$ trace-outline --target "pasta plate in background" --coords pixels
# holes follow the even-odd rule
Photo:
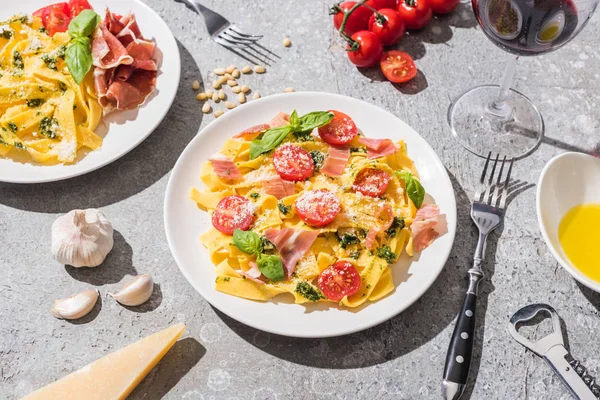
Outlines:
[[[49,5],[45,0],[25,0],[18,3],[4,4],[0,13],[0,63],[0,181],[26,183],[53,181],[79,175],[100,167],[127,153],[149,135],[168,111],[177,90],[180,73],[179,54],[175,40],[163,21],[143,3],[132,0],[119,1],[115,0],[77,0]],[[53,13],[71,15],[62,19],[52,18]],[[168,56],[172,62],[162,65],[163,56]]]

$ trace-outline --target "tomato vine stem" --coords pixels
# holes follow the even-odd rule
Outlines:
[[[347,11],[343,11],[344,15],[342,22],[339,29],[339,33],[349,45],[349,51],[357,51],[360,47],[358,43],[345,33],[345,28],[350,15],[359,7],[364,5],[374,11],[378,14],[376,10],[369,6],[364,4],[368,0],[360,0],[351,8]]]

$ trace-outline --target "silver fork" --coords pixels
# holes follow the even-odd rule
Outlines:
[[[508,194],[508,188],[514,160],[500,159],[498,154],[494,161],[489,152],[480,180],[480,185],[474,196],[471,209],[471,217],[479,231],[479,238],[475,253],[473,266],[469,271],[469,286],[451,338],[446,358],[442,384],[443,398],[449,400],[455,400],[460,398],[466,386],[471,361],[475,332],[475,314],[477,298],[478,284],[484,276],[482,267],[485,257],[486,242],[489,233],[499,226],[503,220]],[[505,180],[501,180],[506,163],[509,165]],[[488,167],[493,160],[492,172],[487,179]],[[498,164],[500,164],[499,172],[496,179],[494,179]]]
[[[189,8],[203,16],[207,30],[213,40],[224,47],[240,49],[244,49],[255,43],[264,36],[260,35],[252,35],[245,33],[222,16],[206,7],[194,0],[174,0],[177,2],[183,3]]]

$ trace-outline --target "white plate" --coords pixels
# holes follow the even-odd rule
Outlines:
[[[450,253],[456,229],[456,204],[452,186],[444,167],[430,146],[410,127],[393,115],[371,104],[351,98],[333,94],[302,92],[270,96],[254,101],[227,113],[204,128],[189,144],[179,158],[170,177],[165,197],[165,227],[170,248],[182,273],[197,291],[214,306],[227,315],[252,327],[276,334],[298,337],[330,337],[356,332],[376,325],[400,313],[425,293],[441,271]],[[317,110],[337,109],[350,115],[367,137],[379,138],[406,139],[409,156],[415,161],[424,187],[447,216],[449,232],[437,240],[415,261],[404,255],[392,268],[396,290],[385,298],[353,310],[338,308],[332,303],[302,305],[292,304],[290,295],[281,295],[272,302],[259,302],[243,299],[216,291],[214,287],[215,273],[207,251],[197,238],[210,227],[210,216],[199,209],[189,196],[191,187],[204,188],[199,176],[202,164],[215,152],[220,149],[226,139],[248,127],[268,121],[280,111],[291,113],[295,108],[300,115]]]
[[[555,157],[547,163],[542,172],[538,184],[536,197],[538,221],[544,239],[552,254],[565,270],[569,272],[576,280],[595,291],[600,293],[600,283],[591,279],[575,267],[564,252],[558,238],[559,225],[564,216],[574,207],[581,204],[600,203],[600,159],[586,154],[571,152],[566,152]]]
[[[90,3],[98,14],[103,17],[106,6],[115,13],[122,14],[132,11],[135,15],[143,36],[156,39],[159,67],[156,90],[147,103],[137,110],[112,113],[105,121],[105,129],[101,124],[97,131],[105,138],[102,147],[95,151],[91,151],[76,163],[71,165],[44,165],[17,162],[7,158],[0,158],[0,181],[18,183],[36,183],[56,181],[78,176],[95,170],[116,160],[135,148],[158,126],[171,106],[178,88],[180,76],[180,58],[178,46],[168,26],[152,9],[140,1],[134,0],[91,0]],[[20,13],[29,13],[56,1],[40,0],[30,0],[12,1],[4,0],[0,9],[0,20],[6,19],[13,15]],[[162,62],[163,59],[170,62]]]

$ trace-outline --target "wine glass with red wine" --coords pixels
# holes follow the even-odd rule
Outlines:
[[[533,56],[555,50],[566,44],[578,34],[588,22],[600,0],[472,0],[473,9],[479,23],[487,37],[500,48],[515,55],[508,62],[500,85],[483,85],[472,88],[458,96],[451,104],[448,113],[448,120],[453,134],[462,145],[474,154],[486,157],[490,151],[505,155],[509,158],[518,158],[526,155],[535,149],[541,140],[544,132],[544,125],[542,117],[537,109],[526,96],[510,88],[518,56]]]

